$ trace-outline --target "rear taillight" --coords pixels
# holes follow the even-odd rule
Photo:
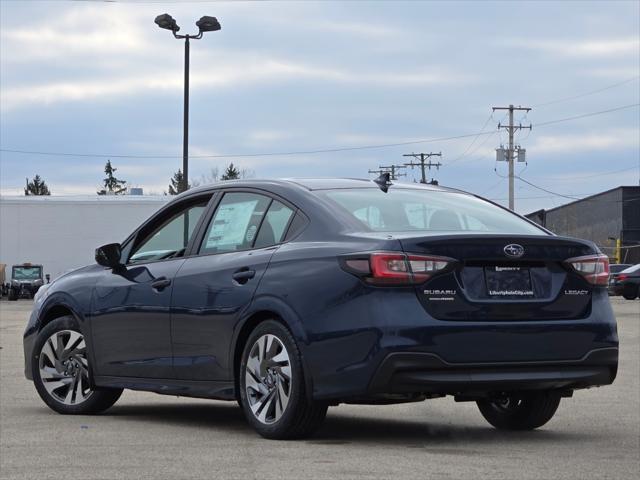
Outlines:
[[[620,274],[615,277],[615,280],[619,282],[627,280],[629,278],[627,274]]]
[[[588,255],[590,256],[585,256],[568,259],[565,263],[569,264],[573,269],[577,273],[590,283],[594,285],[607,285],[609,274],[609,259],[604,255]]]
[[[342,264],[344,269],[360,277],[368,283],[379,285],[409,285],[423,283],[434,275],[445,270],[457,261],[447,257],[416,255],[391,252],[373,252],[365,256],[359,255],[342,259]]]

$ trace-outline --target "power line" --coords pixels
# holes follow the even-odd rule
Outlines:
[[[640,106],[640,103],[635,103],[612,108],[610,109],[593,112],[588,113],[570,117],[563,118],[535,124],[533,126],[537,128],[544,126],[555,124],[568,121],[599,115],[613,112],[631,108]]]
[[[449,162],[447,163],[450,165],[458,161],[462,158],[465,157],[471,148],[479,138],[480,134],[477,134],[471,142],[463,152],[463,153]],[[493,118],[493,110],[479,131],[482,133],[486,130],[484,129]],[[475,152],[482,144],[473,151]],[[486,140],[491,137],[486,137],[485,142]],[[472,154],[473,152],[469,153]]]
[[[494,135],[496,132],[479,132],[452,136],[384,144],[357,146],[347,146],[309,150],[274,152],[220,154],[214,155],[193,155],[189,158],[240,158],[272,156],[282,156],[329,153],[386,148],[411,145],[442,142],[485,135]],[[126,158],[149,159],[172,159],[181,158],[181,155],[147,155],[125,154],[80,153],[70,152],[32,151],[28,150],[0,148],[0,152],[49,156],[64,156],[84,158]],[[532,126],[539,127],[604,114],[640,106],[640,102],[613,108],[535,124]]]
[[[585,197],[579,197],[567,195],[552,191],[545,188],[541,187],[526,180],[520,176],[516,176],[517,179],[531,186],[532,187],[550,194],[556,196],[566,198],[572,200],[600,201],[603,200],[589,200],[588,197],[592,195],[597,195],[597,193],[588,195]],[[635,198],[624,200],[613,200],[610,202],[617,203],[625,203],[635,201],[640,201],[640,197]]]
[[[609,172],[593,174],[581,176],[571,176],[571,179],[581,179],[592,178],[624,172],[639,169],[639,167],[631,167],[618,170],[610,171]]]
[[[488,188],[482,191],[479,195],[482,196],[484,195],[488,192],[492,190],[502,184],[504,181],[506,177],[501,177],[500,180]]]
[[[281,156],[328,153],[359,150],[376,149],[419,144],[440,142],[471,137],[479,134],[477,133],[468,134],[412,141],[386,144],[328,148],[324,149],[295,151],[273,152],[249,153],[206,155],[193,155],[189,158],[234,158],[251,157],[274,156]],[[64,152],[33,151],[1,148],[0,152],[53,156],[66,156],[86,158],[96,157],[97,158],[127,158],[150,159],[171,159],[180,158],[180,155],[143,155],[121,154],[76,153]],[[479,133],[483,135],[491,134],[493,132]]]
[[[553,195],[573,200],[580,200],[583,198],[578,197],[561,194],[544,188],[536,185],[526,180],[519,176],[515,177],[517,178],[524,183],[525,183],[537,189]]]
[[[604,87],[577,95],[561,98],[542,103],[537,104],[532,106],[532,108],[536,108],[551,105],[568,101],[588,96],[602,92],[631,82],[640,79],[640,75],[639,75]]]

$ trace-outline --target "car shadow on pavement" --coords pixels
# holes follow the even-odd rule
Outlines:
[[[423,421],[369,417],[352,417],[340,415],[329,415],[323,426],[310,442],[322,444],[335,444],[357,442],[395,445],[402,444],[418,447],[434,446],[440,449],[447,446],[452,447],[464,442],[466,447],[477,445],[526,442],[529,446],[533,442],[564,441],[584,439],[584,436],[571,432],[552,430],[553,426],[530,432],[498,431],[490,426],[456,425],[438,422],[426,417]],[[458,448],[455,453],[462,453]]]
[[[585,436],[577,433],[554,429],[552,424],[539,430],[531,432],[516,432],[498,431],[489,426],[463,425],[455,425],[433,421],[427,417],[422,421],[361,416],[356,417],[338,413],[333,414],[330,409],[323,426],[308,442],[329,445],[333,444],[368,443],[396,445],[401,444],[417,448],[434,446],[440,449],[459,446],[462,441],[466,446],[511,443],[526,442],[528,446],[533,442],[566,441],[585,440]],[[247,435],[255,437],[255,433],[247,423],[241,410],[235,402],[224,403],[220,402],[210,403],[170,405],[164,404],[142,404],[114,406],[101,416],[153,423],[157,422],[187,427],[209,427],[214,431],[222,431]],[[457,447],[455,453],[463,453]],[[592,437],[592,431],[588,437]]]

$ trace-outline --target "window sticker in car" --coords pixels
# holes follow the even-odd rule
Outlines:
[[[206,249],[219,248],[225,245],[238,245],[242,244],[252,215],[259,200],[252,200],[250,201],[234,203],[225,205],[221,205],[216,213],[212,227],[210,229],[206,244]]]

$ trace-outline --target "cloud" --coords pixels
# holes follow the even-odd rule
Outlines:
[[[97,58],[108,56],[128,55],[144,53],[154,46],[140,28],[147,19],[132,11],[112,8],[107,16],[99,6],[80,6],[56,15],[54,24],[50,19],[25,26],[10,26],[3,29],[1,33],[3,62],[24,63],[48,59],[68,61],[74,57],[83,56]]]
[[[333,32],[369,38],[387,38],[401,36],[404,32],[386,25],[376,24],[372,23],[324,21],[317,22],[305,22],[305,29],[315,29],[327,32]]]
[[[633,55],[637,56],[640,51],[640,38],[633,36],[628,37],[591,39],[579,40],[570,40],[558,38],[551,40],[517,39],[513,39],[506,41],[502,41],[501,45],[508,45],[519,48],[525,48],[555,55],[569,57],[604,57],[609,58],[613,56],[624,56]]]
[[[447,69],[435,67],[431,69],[411,72],[394,73],[309,64],[256,54],[246,53],[240,60],[237,54],[218,57],[216,61],[209,62],[191,74],[191,88],[235,88],[262,85],[268,82],[315,81],[378,87],[417,87],[438,84],[450,85],[469,83],[473,77],[451,73]],[[82,101],[157,91],[181,91],[183,87],[182,72],[142,67],[135,70],[120,71],[107,77],[103,75],[75,80],[52,81],[45,83],[29,85],[7,86],[2,87],[2,109],[6,111],[33,104],[44,105],[70,101]]]
[[[637,129],[621,128],[618,129],[600,132],[586,132],[582,134],[546,135],[539,136],[533,144],[527,148],[530,158],[532,155],[549,154],[591,152],[599,150],[619,150],[629,148],[637,148],[640,144],[640,140]]]
[[[251,144],[256,145],[263,145],[290,139],[294,136],[291,132],[289,132],[278,130],[258,130],[247,133],[247,139]]]
[[[635,65],[628,65],[621,67],[601,67],[585,70],[585,74],[594,77],[617,79],[624,79],[631,78],[638,75],[640,71],[637,61]]]

